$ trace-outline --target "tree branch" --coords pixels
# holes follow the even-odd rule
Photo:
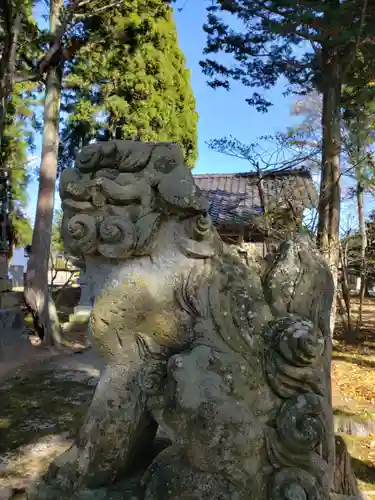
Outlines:
[[[61,49],[63,38],[67,31],[77,22],[78,22],[84,18],[89,18],[105,11],[122,3],[122,0],[116,0],[108,5],[99,8],[89,13],[80,15],[76,13],[77,9],[89,3],[92,0],[84,0],[80,2],[79,0],[74,0],[72,6],[67,12],[58,29],[51,45],[49,49],[39,62],[35,71],[30,73],[15,75],[13,79],[13,84],[28,81],[35,81],[40,79],[50,66],[54,58]],[[60,58],[64,58],[63,53]]]
[[[34,81],[39,79],[47,70],[51,63],[53,58],[61,48],[62,39],[67,30],[69,25],[73,18],[76,7],[77,9],[78,1],[74,0],[71,8],[67,12],[58,29],[57,30],[50,48],[47,52],[42,58],[37,65],[36,70],[31,73],[16,75],[13,80],[13,83],[19,83],[25,81]]]
[[[78,21],[79,20],[84,18],[88,18],[99,14],[123,2],[116,0],[110,4],[99,8],[89,15],[85,14],[76,14],[74,15],[74,19]],[[84,2],[85,5],[87,3],[91,0],[87,0],[89,1]]]
[[[367,10],[368,6],[368,0],[363,0],[361,11],[360,21],[358,33],[355,44],[352,50],[349,54],[349,61],[345,68],[344,67],[342,72],[344,76],[345,75],[346,75],[348,71],[349,71],[357,56],[357,53],[359,48],[361,44],[361,36],[363,28],[365,23]]]
[[[285,27],[287,28],[289,27],[292,32],[301,37],[311,42],[315,42],[320,43],[322,38],[313,35],[309,33],[298,29],[298,24],[290,22],[289,18],[286,14],[279,12],[279,11],[266,6],[262,6],[259,10],[259,12],[257,8],[257,16],[266,21],[272,22],[269,16],[261,13],[260,10],[263,9],[271,14],[279,16],[288,21]]]

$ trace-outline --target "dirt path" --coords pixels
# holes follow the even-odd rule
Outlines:
[[[0,361],[0,384],[10,377],[19,376],[37,368],[43,363],[48,362],[52,359],[59,359],[67,356],[87,349],[87,336],[78,331],[69,336],[69,332],[65,337],[63,346],[58,349],[51,347],[46,347],[42,345],[39,338],[35,335],[29,335],[29,339],[31,345],[26,354],[22,351],[18,356],[16,353],[10,358]]]
[[[51,461],[69,447],[75,434],[79,428],[90,403],[104,365],[103,361],[91,349],[81,353],[64,355],[45,361],[35,369],[29,370],[25,378],[23,368],[21,376],[10,378],[0,384],[0,499],[9,497],[11,490],[26,487],[44,472]]]

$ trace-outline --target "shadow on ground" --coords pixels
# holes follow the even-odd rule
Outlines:
[[[349,362],[366,368],[371,368],[371,369],[375,368],[375,361],[373,360],[369,360],[355,357],[355,355],[351,356],[349,355],[345,355],[335,354],[332,356],[332,360],[343,361]]]
[[[352,466],[356,476],[358,480],[364,483],[373,485],[373,489],[375,490],[375,468],[371,467],[365,462],[356,458],[352,458]]]
[[[67,356],[64,360],[52,361],[46,366],[24,376],[9,379],[0,386],[0,483],[2,487],[21,488],[28,484],[45,471],[51,461],[68,448],[81,425],[90,403],[99,379],[101,366],[91,353]]]

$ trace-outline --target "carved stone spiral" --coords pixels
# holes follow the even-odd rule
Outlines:
[[[328,465],[320,454],[320,450],[325,448],[327,444],[327,435],[326,431],[328,424],[325,417],[325,402],[323,397],[312,393],[305,393],[289,399],[281,407],[276,418],[275,429],[269,429],[266,439],[268,454],[271,465],[277,470],[284,468],[288,471],[279,476],[276,472],[275,486],[277,493],[271,498],[280,499],[299,499],[322,498],[313,496],[315,487],[311,485],[319,484],[326,489],[325,478]],[[289,481],[292,488],[287,495],[283,488],[287,486]],[[300,492],[297,496],[296,491]],[[293,481],[289,479],[294,477]]]
[[[97,230],[95,218],[86,214],[76,214],[68,220],[67,227],[68,233],[68,237],[66,241],[66,246],[73,255],[78,254],[92,254],[96,252],[97,248]]]
[[[286,400],[278,411],[275,422],[275,428],[270,428],[266,438],[269,461],[276,471],[270,497],[274,500],[320,500],[328,497],[329,487],[326,483],[328,464],[325,459],[329,438],[327,431],[329,424],[327,420],[324,386],[323,354],[325,346],[324,338],[320,330],[314,326],[312,322],[291,314],[271,322],[265,332],[265,339],[268,343],[265,358],[265,368],[267,379],[273,391],[280,397]]]
[[[142,171],[147,165],[154,151],[158,144],[152,143],[140,143],[135,145],[128,142],[124,142],[124,144],[128,144],[128,147],[123,150],[121,156],[119,164],[119,171],[133,173]]]
[[[269,326],[269,329],[273,346],[277,347],[282,355],[292,364],[299,366],[304,366],[312,363],[317,357],[321,355],[324,349],[324,338],[320,330],[316,328],[310,320],[304,319],[296,315],[290,315],[272,322]]]
[[[324,500],[325,496],[322,488],[314,476],[304,470],[300,469],[284,468],[275,474],[273,481],[270,488],[269,500]]]
[[[95,169],[95,168],[100,162],[102,158],[102,153],[101,148],[96,145],[98,144],[95,144],[84,147],[76,159],[76,167],[82,172],[90,172]]]
[[[131,252],[136,240],[136,235],[135,228],[132,222],[119,216],[109,216],[104,219],[99,228],[99,234],[100,242],[98,246],[99,252],[104,256],[110,258],[126,258]]]
[[[317,363],[323,353],[325,346],[324,338],[321,331],[312,324],[309,320],[305,320],[295,315],[290,315],[271,322],[265,332],[265,337],[268,341],[267,350],[265,356],[265,369],[268,381],[274,392],[282,398],[288,398],[298,393],[311,391],[318,394],[322,394],[322,386],[323,376],[320,363]]]
[[[279,411],[276,422],[276,426],[279,437],[287,448],[294,453],[304,453],[313,449],[322,442],[324,435],[326,424],[323,413],[324,401],[321,396],[311,393],[307,393],[299,395],[285,402]]]

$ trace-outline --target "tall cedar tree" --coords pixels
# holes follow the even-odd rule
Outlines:
[[[172,9],[165,0],[124,0],[115,12],[106,12],[84,23],[84,30],[88,32],[89,42],[77,52],[76,57],[67,66],[68,75],[64,86],[63,107],[67,118],[62,136],[60,155],[60,167],[70,167],[74,161],[75,151],[91,140],[129,139],[147,141],[174,141],[182,147],[186,163],[193,168],[197,155],[197,116],[194,97],[190,84],[190,76],[185,64],[185,59],[179,47]]]
[[[228,89],[230,80],[236,80],[247,86],[268,89],[274,86],[282,75],[286,78],[292,87],[307,92],[316,87],[323,95],[322,127],[323,131],[322,173],[319,210],[318,243],[337,277],[340,201],[340,149],[341,145],[340,122],[341,91],[347,71],[355,60],[357,51],[370,49],[375,31],[375,7],[373,2],[358,0],[215,0],[208,10],[208,21],[204,28],[208,35],[206,54],[224,52],[233,56],[234,64],[224,65],[211,58],[201,62],[204,72],[212,79],[210,83],[213,87],[223,86]],[[261,111],[265,111],[270,104],[263,95],[255,92],[247,102]],[[232,29],[223,19],[233,15],[241,26]]]
[[[48,288],[48,268],[50,252],[53,216],[55,183],[57,175],[57,159],[59,139],[59,120],[63,66],[63,61],[55,66],[51,66],[47,69],[45,84],[41,162],[39,172],[39,186],[35,220],[31,246],[25,279],[24,292],[25,301],[33,316],[35,326],[39,325],[43,331],[38,331],[45,345],[60,345],[62,332],[54,302]],[[64,0],[50,0],[50,31],[52,36],[56,36],[62,16]]]

